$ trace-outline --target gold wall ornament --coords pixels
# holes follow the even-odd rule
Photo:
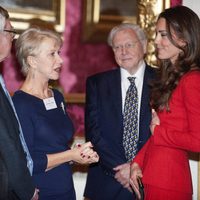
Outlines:
[[[164,9],[169,7],[170,5],[170,0],[166,0],[161,3],[161,1],[159,0],[138,0],[138,18],[137,23],[145,30],[147,37],[148,40],[147,51],[146,59],[149,64],[153,66],[156,66],[155,45],[154,47],[155,30],[155,26],[158,14],[164,10]]]
[[[55,31],[60,32],[60,33],[64,31],[65,25],[65,9],[66,1],[68,0],[47,0],[43,1],[39,0],[29,1],[7,1],[5,0],[1,2],[1,6],[5,7],[8,11],[10,16],[10,19],[13,26],[17,31],[19,33],[27,29],[31,26],[37,26],[55,30]]]

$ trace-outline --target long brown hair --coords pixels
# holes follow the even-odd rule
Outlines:
[[[177,86],[179,82],[181,77],[186,73],[191,70],[200,70],[200,21],[197,15],[190,9],[184,6],[178,6],[171,8],[167,9],[159,15],[158,20],[163,17],[166,21],[166,30],[168,33],[168,37],[172,44],[178,48],[182,50],[177,59],[173,65],[169,59],[162,60],[158,59],[158,66],[159,64],[158,73],[158,78],[152,86],[151,103],[152,107],[156,110],[161,110],[165,109],[170,110],[169,105],[169,101],[173,91]],[[178,45],[173,39],[172,34],[172,30],[174,34],[175,32],[176,37],[184,41],[187,44],[183,47]]]

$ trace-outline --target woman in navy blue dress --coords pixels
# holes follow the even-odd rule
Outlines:
[[[36,185],[39,190],[39,200],[75,200],[75,193],[73,184],[71,167],[70,165],[71,161],[83,164],[93,163],[98,161],[98,155],[92,149],[92,145],[90,142],[80,145],[78,145],[71,150],[67,143],[72,139],[73,133],[73,126],[71,120],[66,112],[65,102],[61,93],[54,89],[50,89],[48,84],[49,80],[58,80],[62,64],[62,60],[59,54],[62,43],[61,38],[56,34],[50,31],[32,28],[30,28],[20,35],[16,42],[17,57],[22,67],[22,72],[26,77],[25,81],[19,91],[14,94],[13,99],[22,127],[23,132],[34,163],[33,176]]]

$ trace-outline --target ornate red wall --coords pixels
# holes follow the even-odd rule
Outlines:
[[[112,52],[106,43],[96,44],[82,43],[81,40],[82,16],[82,0],[66,0],[66,26],[64,34],[64,42],[61,55],[64,60],[64,62],[61,74],[60,81],[61,88],[62,88],[64,93],[75,92],[85,92],[85,81],[87,76],[92,74],[112,68],[115,65]],[[20,75],[19,68],[17,64],[13,50],[12,55],[4,62],[3,67],[3,75],[5,79],[8,88],[10,92],[16,91],[20,86],[23,80],[22,76]]]
[[[81,39],[82,15],[82,0],[66,0],[66,26],[64,34],[64,43],[62,51],[62,56],[64,60],[64,64],[62,69],[60,81],[61,88],[62,88],[64,93],[75,92],[85,92],[85,81],[87,76],[95,73],[109,69],[116,65],[114,63],[113,55],[110,48],[105,43],[99,44],[90,44],[82,43],[80,37]],[[8,88],[10,92],[16,91],[20,86],[23,80],[19,72],[19,66],[17,65],[15,57],[13,52],[11,56],[3,63],[3,75],[5,79]],[[171,0],[171,6],[182,4],[182,0]]]
[[[107,45],[106,43],[90,44],[81,42],[81,38],[82,20],[83,18],[82,13],[82,0],[66,0],[66,25],[65,30],[63,34],[64,40],[62,51],[62,57],[64,62],[59,83],[64,94],[65,93],[85,93],[85,83],[86,77],[90,75],[98,72],[107,70],[115,67],[115,64],[112,51]],[[10,92],[12,93],[18,89],[23,81],[23,79],[19,71],[19,67],[16,60],[15,56],[14,47],[12,53],[6,60],[3,64],[2,71],[7,86]],[[81,134],[84,132],[84,104],[78,104],[76,105],[69,105],[68,110],[74,122],[76,133]],[[171,6],[181,4],[182,0],[171,0]]]

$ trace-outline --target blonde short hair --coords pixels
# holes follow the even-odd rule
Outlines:
[[[29,66],[30,67],[27,61],[28,56],[35,56],[39,54],[40,50],[40,46],[43,41],[47,38],[54,39],[58,45],[59,46],[63,45],[62,44],[62,40],[60,36],[56,33],[50,30],[38,28],[29,28],[20,35],[16,41],[15,45],[16,49],[16,53],[19,64],[20,64],[22,73],[26,76],[29,70]]]

